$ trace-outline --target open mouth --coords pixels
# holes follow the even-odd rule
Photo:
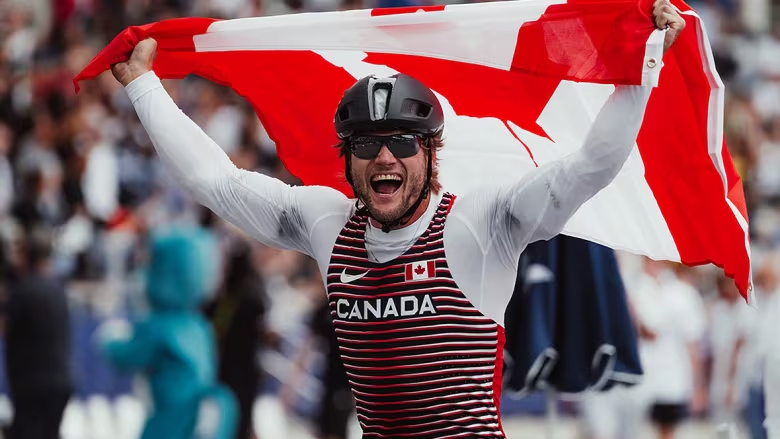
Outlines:
[[[394,174],[380,174],[372,176],[371,180],[371,187],[377,194],[384,195],[391,195],[398,191],[403,181],[400,175]]]

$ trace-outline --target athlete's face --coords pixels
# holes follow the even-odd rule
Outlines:
[[[421,192],[426,181],[427,163],[426,151],[420,145],[421,140],[417,138],[405,138],[394,137],[398,132],[374,134],[374,136],[388,137],[376,143],[377,137],[363,141],[366,148],[380,149],[374,158],[359,158],[367,155],[356,150],[352,152],[350,172],[352,176],[356,196],[365,203],[373,217],[380,222],[389,222],[400,218],[414,204]],[[362,147],[358,142],[356,148]]]

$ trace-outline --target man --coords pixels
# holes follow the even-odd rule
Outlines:
[[[780,340],[777,336],[777,323],[780,319],[780,292],[776,286],[773,293],[766,298],[763,306],[760,330],[760,341],[757,347],[758,353],[761,357],[762,377],[762,382],[764,390],[764,409],[765,419],[762,425],[766,428],[766,439],[780,439]]]
[[[264,279],[255,267],[253,261],[254,254],[250,245],[244,242],[236,242],[229,251],[223,285],[214,300],[205,307],[205,311],[215,331],[218,350],[218,369],[220,382],[229,387],[238,402],[239,418],[235,439],[255,439],[252,427],[252,412],[262,378],[257,367],[257,353],[263,343],[264,319],[267,311]]]
[[[703,379],[703,364],[700,352],[700,346],[706,330],[706,318],[704,304],[698,291],[677,274],[673,263],[644,258],[643,272],[629,293],[637,322],[641,328],[640,353],[645,374],[643,381],[628,398],[627,403],[641,401],[645,404],[652,423],[657,427],[659,439],[673,439],[681,424],[690,416],[703,410],[706,394]]]
[[[50,233],[31,230],[25,238],[22,248],[22,257],[18,271],[10,285],[6,316],[6,366],[14,414],[8,437],[28,439],[58,439],[64,411],[72,393],[73,385],[70,367],[70,320],[66,293],[60,281],[53,276],[51,262],[51,240]]]
[[[620,86],[602,109],[581,150],[510,185],[458,196],[444,192],[438,182],[436,153],[442,146],[443,111],[433,92],[412,77],[364,78],[346,92],[336,111],[335,124],[345,159],[345,172],[358,201],[326,187],[290,187],[271,177],[238,169],[212,140],[176,107],[151,69],[157,43],[147,39],[138,44],[129,60],[112,66],[113,75],[123,84],[144,126],[166,166],[195,199],[266,245],[299,251],[316,259],[326,286],[335,330],[365,437],[504,437],[498,414],[504,311],[513,290],[519,256],[528,243],[556,236],[581,205],[610,183],[631,153],[650,92],[649,88]],[[666,28],[665,51],[669,48],[685,24],[667,0],[657,0],[652,12],[656,26]]]
[[[755,329],[756,310],[747,305],[741,298],[734,281],[722,274],[717,277],[716,289],[717,295],[708,307],[708,343],[711,354],[709,397],[710,415],[716,422],[729,424],[737,421],[746,401],[747,394],[746,354],[746,347],[751,331]]]

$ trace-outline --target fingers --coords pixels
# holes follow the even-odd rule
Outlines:
[[[672,29],[677,30],[682,30],[685,26],[685,20],[676,13],[674,14],[663,14],[667,19],[667,26]]]
[[[130,62],[146,68],[151,69],[157,50],[157,41],[151,38],[147,38],[137,44],[131,56]]]
[[[656,26],[662,29],[666,28],[674,19],[674,15],[675,13],[671,6],[664,5],[657,9],[656,13],[654,14]]]
[[[684,26],[684,20],[679,15],[676,9],[674,8],[669,0],[656,0],[653,5],[653,16],[656,26],[660,29],[672,28],[679,29]]]
[[[121,62],[123,63],[116,63],[111,65],[110,68],[113,75],[120,83],[122,82],[121,78],[125,75],[125,72],[127,68],[127,63],[125,62]]]
[[[656,26],[660,29],[665,29],[671,27],[674,25],[679,25],[678,17],[675,12],[670,12],[663,10],[655,19]]]
[[[140,47],[147,48],[151,50],[156,50],[157,46],[157,43],[155,39],[150,37],[143,40],[138,43],[137,46]]]
[[[664,41],[664,53],[666,53],[676,40],[678,35],[684,28],[686,24],[685,21],[674,6],[672,5],[670,0],[655,0],[653,4],[653,9],[652,14],[654,23],[658,29],[666,30]]]
[[[670,1],[668,0],[655,0],[653,4],[653,12],[654,16],[656,12],[660,7],[667,6],[672,6]]]
[[[129,60],[111,65],[111,70],[114,76],[123,86],[127,86],[131,82],[152,69],[154,60],[157,52],[157,44],[154,39],[148,38],[136,44],[130,57]]]

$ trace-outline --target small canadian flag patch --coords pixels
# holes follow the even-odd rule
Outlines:
[[[418,280],[432,278],[436,276],[435,265],[435,261],[423,261],[419,262],[411,263],[405,265],[405,280],[408,281]]]

